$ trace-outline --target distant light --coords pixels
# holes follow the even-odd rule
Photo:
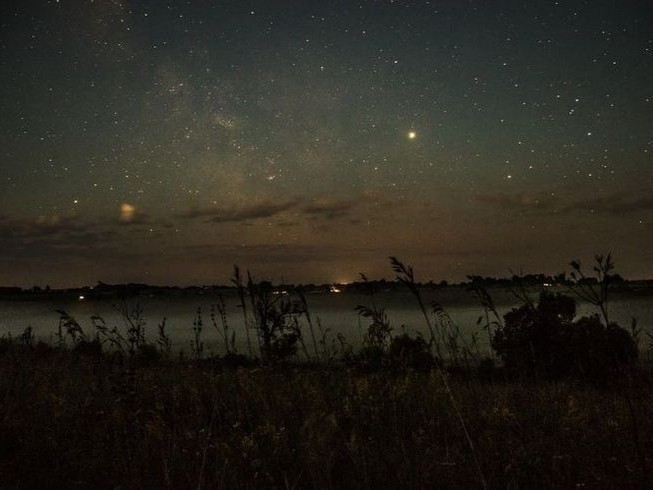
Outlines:
[[[415,131],[410,131],[408,134],[408,138],[412,140],[416,138],[417,135]]]
[[[341,289],[340,289],[334,285],[333,284],[330,288],[330,292],[333,293],[340,293],[342,292]]]
[[[120,220],[124,222],[130,222],[134,219],[136,212],[136,207],[128,203],[122,203],[120,207]]]
[[[83,301],[85,300],[85,296],[84,295],[80,295],[78,298],[79,301]]]

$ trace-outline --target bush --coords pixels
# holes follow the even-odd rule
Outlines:
[[[90,341],[86,340],[81,340],[75,344],[74,343],[73,352],[78,355],[90,357],[95,357],[100,358],[103,354],[103,348],[102,343],[97,338]]]
[[[382,369],[387,366],[386,357],[384,349],[379,346],[365,345],[355,352],[353,350],[344,353],[344,361],[347,366],[361,368],[365,370],[377,370]]]
[[[429,351],[428,345],[422,337],[418,337],[412,338],[406,333],[392,338],[387,354],[388,358],[392,365],[403,368],[410,368],[423,371],[426,371],[432,368],[434,364],[434,360]]]
[[[355,353],[345,354],[345,361],[348,366],[356,366],[368,370],[391,369],[412,369],[420,371],[427,371],[435,367],[435,360],[429,351],[427,342],[421,337],[411,337],[405,333],[398,336],[391,337],[387,346],[375,345],[364,345]]]
[[[632,336],[624,329],[613,322],[607,326],[603,325],[597,316],[583,317],[574,322],[576,307],[573,298],[560,294],[553,294],[542,292],[537,305],[529,303],[512,310],[504,316],[504,324],[498,328],[492,338],[492,347],[508,369],[521,371],[531,375],[537,375],[549,378],[556,378],[573,375],[581,375],[593,378],[604,377],[632,364],[637,359],[637,348]]]
[[[630,333],[615,323],[610,323],[606,328],[601,322],[597,314],[589,317],[582,317],[575,323],[570,336],[570,343],[573,347],[576,357],[575,371],[584,374],[594,377],[604,377],[615,371],[632,364],[637,358],[638,351],[635,342]]]
[[[162,360],[164,356],[158,348],[154,344],[144,343],[139,346],[134,355],[139,362],[144,365],[152,365],[156,364]]]

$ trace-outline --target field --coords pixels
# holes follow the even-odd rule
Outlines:
[[[214,360],[147,360],[90,352],[61,351],[38,343],[33,347],[4,343],[0,357],[0,488],[455,488],[646,487],[653,450],[652,379],[643,369],[598,385],[579,381],[545,381],[503,377],[501,372],[447,374],[449,393],[438,370],[372,369],[287,365],[231,367]]]

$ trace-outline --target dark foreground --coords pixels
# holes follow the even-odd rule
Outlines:
[[[438,372],[393,371],[388,372],[284,366],[232,368],[213,363],[169,362],[146,363],[112,357],[47,350],[14,348],[0,352],[0,488],[481,488],[483,478],[489,488],[641,488],[646,487],[653,455],[653,391],[649,376],[639,373],[599,386],[576,381],[547,382],[493,379],[470,374],[449,376],[452,391],[475,448],[473,454]]]

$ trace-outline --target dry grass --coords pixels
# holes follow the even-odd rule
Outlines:
[[[87,356],[40,347],[12,345],[0,355],[0,488],[277,488],[473,488],[481,485],[469,449],[440,376],[435,372],[394,371],[364,372],[354,369],[329,369],[304,366],[229,368],[207,362],[158,362],[147,365],[114,356]],[[448,378],[474,443],[484,476],[490,488],[611,487],[643,487],[646,483],[633,438],[633,413],[644,455],[653,455],[653,393],[649,379],[641,373],[628,388],[631,412],[622,387],[594,387],[573,382],[489,381],[472,376]]]

